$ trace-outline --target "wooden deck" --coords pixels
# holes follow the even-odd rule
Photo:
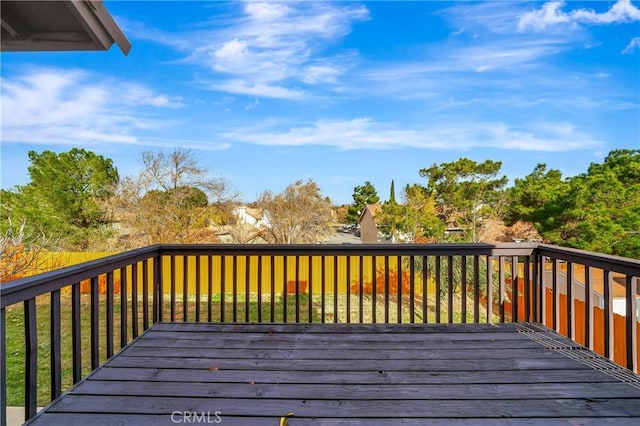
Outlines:
[[[35,417],[32,425],[77,425],[138,424],[169,425],[180,424],[279,425],[281,417],[289,413],[288,425],[358,424],[362,425],[495,424],[640,424],[640,378],[557,334],[539,326],[526,324],[412,325],[310,324],[258,324],[158,323]]]

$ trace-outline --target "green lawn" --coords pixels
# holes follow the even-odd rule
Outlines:
[[[24,316],[21,304],[7,308],[6,319],[7,385],[7,405],[12,406],[24,406]],[[38,405],[46,405],[50,400],[50,331],[49,327],[50,307],[50,297],[46,295],[38,298],[36,311],[38,334]],[[72,383],[71,296],[61,295],[61,322],[62,390],[68,389]],[[82,370],[83,376],[91,372],[90,319],[89,295],[83,295],[81,300],[82,344]],[[233,298],[231,294],[225,294],[223,305],[219,294],[212,297],[211,312],[212,321],[221,321],[221,306],[224,306],[224,321],[233,322]],[[385,306],[388,305],[389,322],[397,322],[397,300],[395,294],[387,301],[379,295],[376,302],[376,322],[385,323]],[[101,294],[99,309],[99,344],[100,364],[106,360],[106,297]],[[120,349],[120,299],[117,294],[114,298],[114,353]],[[299,322],[309,322],[309,298],[307,294],[300,294],[299,301]],[[334,322],[336,313],[333,295],[326,295],[324,304],[325,322]],[[322,322],[322,297],[314,295],[311,301],[312,322]],[[373,319],[373,301],[371,295],[364,295],[363,300],[363,322],[370,323]],[[358,295],[349,295],[350,321],[358,323],[360,315]],[[287,295],[286,302],[287,322],[296,322],[296,304],[295,295]],[[276,296],[274,300],[274,322],[284,322],[284,297]],[[340,295],[337,301],[338,322],[347,322],[347,295]],[[249,322],[257,322],[259,309],[257,294],[251,294],[249,298]],[[271,319],[271,301],[269,295],[262,295],[261,320],[268,323]],[[244,295],[237,295],[236,318],[240,323],[246,320],[246,300]],[[186,303],[188,321],[196,321],[196,302],[194,298]],[[410,322],[409,297],[402,297],[402,322]],[[174,312],[176,321],[183,321],[184,305],[178,296]],[[171,313],[169,297],[164,296],[163,321],[171,321]],[[415,300],[414,322],[422,322],[422,300]],[[128,320],[127,341],[132,340],[131,301],[128,300]],[[207,321],[209,313],[206,301],[200,303],[200,321]],[[435,323],[435,306],[430,299],[428,305],[428,322]],[[460,298],[456,297],[454,307],[454,322],[460,322]],[[142,315],[142,304],[139,300],[137,316],[139,333],[143,332]],[[473,322],[473,303],[469,300],[467,322]],[[441,309],[441,322],[447,322],[447,306],[444,302]],[[481,309],[480,322],[486,321],[486,311]]]

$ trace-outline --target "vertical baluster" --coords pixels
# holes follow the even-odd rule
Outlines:
[[[176,320],[176,283],[177,279],[176,270],[176,260],[175,255],[170,255],[170,274],[171,278],[170,289],[170,320],[175,323]]]
[[[584,310],[585,323],[584,325],[585,341],[584,346],[592,350],[594,349],[593,334],[594,330],[592,317],[593,307],[592,289],[591,274],[591,268],[585,265],[585,287]]]
[[[226,305],[225,300],[226,288],[226,256],[222,255],[220,257],[220,303],[219,301],[220,307],[220,322],[223,323],[225,322],[225,315]]]
[[[238,270],[237,263],[237,255],[234,254],[232,258],[232,320],[234,323],[237,322],[237,309],[238,295],[237,268]]]
[[[428,320],[428,256],[422,256],[422,322],[427,324]]]
[[[131,294],[132,298],[131,306],[132,324],[132,338],[135,339],[138,335],[138,278],[138,267],[139,263],[133,263],[132,266],[132,290]]]
[[[143,295],[142,293],[143,301],[143,330],[147,330],[149,327],[149,314],[148,310],[149,300],[149,288],[148,281],[149,283],[148,270],[148,264],[147,260],[142,261],[142,277],[143,281],[142,286]]]
[[[530,279],[533,283],[533,314],[532,322],[537,322],[542,324],[542,312],[540,302],[541,298],[540,273],[540,264],[539,257],[537,254],[532,257],[533,267],[533,277]]]
[[[402,275],[402,261],[401,256],[397,256],[396,260],[397,268],[396,286],[397,290],[397,323],[402,323],[402,292],[403,288]]]
[[[262,282],[263,284],[262,275],[262,255],[257,256],[257,306],[258,304],[257,313],[257,319],[258,323],[262,323]]]
[[[560,324],[560,317],[559,298],[560,294],[558,287],[558,270],[559,266],[556,258],[552,258],[552,299],[553,321],[553,327],[554,331],[559,332]]]
[[[442,287],[441,272],[441,258],[439,255],[435,257],[436,290],[436,311],[435,313],[436,317],[435,321],[438,325],[441,323],[441,303],[442,305],[441,296]]]
[[[35,415],[37,408],[37,354],[38,349],[36,309],[36,302],[35,297],[24,301],[24,320],[25,342],[25,419],[28,419]],[[6,380],[3,376],[2,380]]]
[[[92,277],[91,281],[90,298],[91,296],[90,309],[90,320],[91,342],[91,368],[92,370],[98,367],[99,363],[99,294],[98,277]]]
[[[153,323],[155,323],[163,321],[164,301],[164,287],[163,264],[163,256],[157,255],[152,258],[153,266],[153,306],[154,310],[153,315]]]
[[[533,293],[534,297],[533,304],[534,309],[532,322],[537,322],[541,324],[544,322],[542,318],[542,305],[541,305],[543,293],[542,294],[541,273],[541,267],[540,256],[536,254],[532,257],[533,263],[533,275],[532,280],[534,288],[534,292]]]
[[[466,283],[467,271],[467,256],[461,256],[461,273],[460,277],[461,295],[461,322],[466,324],[467,320],[467,287]]]
[[[409,256],[409,262],[410,286],[409,290],[410,292],[409,296],[410,300],[410,313],[409,311],[410,319],[411,324],[415,323],[415,305],[414,307],[415,301],[415,260],[414,256]]]
[[[385,254],[384,259],[384,323],[387,324],[389,323],[389,301],[390,297],[389,272],[389,256]]]
[[[270,311],[270,321],[275,323],[275,256],[271,254],[270,259],[270,280],[271,290]]]
[[[486,256],[486,271],[487,275],[486,279],[487,284],[486,287],[487,307],[486,305],[487,313],[487,323],[492,325],[493,321],[493,262],[493,256]]]
[[[195,261],[195,306],[195,322],[201,322],[201,283],[202,279],[201,270],[201,256],[197,255],[194,257]]]
[[[372,319],[373,323],[377,323],[377,278],[376,271],[377,265],[377,260],[376,256],[372,256],[372,284]]]
[[[518,256],[512,256],[511,261],[511,265],[512,281],[511,285],[512,289],[512,299],[511,303],[512,307],[512,322],[519,322],[519,290],[518,286],[519,282],[518,265]]]
[[[448,300],[448,323],[453,323],[454,314],[454,310],[453,283],[453,256],[449,255],[447,258],[447,278]]]
[[[127,274],[127,270],[125,266],[120,269],[120,348],[124,347],[128,342],[128,305]]]
[[[288,256],[283,256],[283,313],[283,322],[287,323],[287,304],[288,282]]]
[[[73,366],[72,368],[73,384],[77,383],[82,377],[82,361],[81,316],[80,283],[74,283],[72,286],[72,313],[71,311],[72,321],[71,325],[72,329],[72,362]]]
[[[573,311],[573,262],[567,262],[567,279],[566,288],[567,298],[566,302],[567,310],[567,337],[574,340],[575,332],[575,325]]]
[[[182,285],[183,289],[182,296],[182,304],[183,310],[182,321],[187,323],[188,319],[188,311],[189,307],[188,298],[189,273],[189,260],[186,254],[183,257],[183,276]]]
[[[311,323],[313,322],[313,258],[310,254],[308,257],[308,297],[308,322]]]
[[[614,334],[613,307],[613,278],[612,273],[608,270],[603,270],[604,296],[604,356],[613,361],[614,359]]]
[[[250,297],[251,293],[250,289],[251,271],[251,256],[245,256],[245,322],[250,322]]]
[[[321,318],[322,316],[321,322],[325,324],[326,302],[326,257],[322,255],[321,262]]]
[[[346,256],[346,281],[345,285],[346,289],[346,323],[350,323],[351,312],[350,293],[350,285],[349,285],[351,277],[351,256]]]
[[[213,272],[214,270],[213,255],[207,256],[208,262],[208,282],[207,305],[207,320],[210,324],[213,320],[212,304],[213,302]]]
[[[359,280],[358,284],[359,288],[359,323],[364,323],[364,312],[363,314],[364,306],[364,255],[359,255]]]
[[[113,278],[113,272],[108,272],[106,276],[106,336],[106,358],[110,358],[113,354],[113,345],[114,341],[113,337],[114,325],[114,306],[113,289],[114,285]]]
[[[474,307],[474,323],[479,323],[480,321],[480,287],[480,277],[479,256],[476,254],[473,258],[473,273]],[[490,311],[487,311],[487,315],[490,315]],[[489,267],[487,264],[487,270]]]
[[[505,315],[505,280],[504,261],[504,257],[498,256],[498,269],[499,281],[498,285],[499,299],[499,309],[500,323],[505,323],[506,320]]]
[[[332,256],[334,260],[333,277],[333,295],[334,317],[334,323],[337,323],[339,321],[338,308],[338,292],[339,294],[338,285],[338,269],[339,265],[338,262],[339,260],[337,255]]]
[[[546,297],[547,292],[546,288],[548,284],[546,278],[547,259],[545,256],[541,256],[539,261],[540,269],[539,277],[540,287],[540,292],[539,301],[540,307],[539,322],[544,325],[549,326],[547,322],[547,315],[548,309]]]
[[[524,270],[523,274],[524,286],[524,322],[532,322],[530,317],[531,313],[531,294],[530,271],[530,257],[526,256],[528,257],[524,257]]]
[[[300,256],[296,255],[294,261],[294,266],[295,272],[294,270],[295,282],[295,322],[298,323],[300,322],[300,293],[299,289],[300,285],[300,281],[299,276],[300,272],[299,265],[299,257]]]
[[[51,291],[50,318],[50,346],[51,350],[50,359],[50,364],[51,398],[52,400],[58,397],[61,393],[61,327],[60,304],[60,290]]]
[[[625,320],[626,340],[626,367],[635,373],[638,373],[637,356],[637,309],[637,279],[628,274],[625,281],[626,293],[626,316]]]

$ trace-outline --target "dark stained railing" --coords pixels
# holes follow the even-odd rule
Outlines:
[[[596,350],[594,287],[603,281],[603,355],[614,360],[615,343],[624,343],[624,367],[638,372],[637,280],[640,275],[640,261],[541,244],[517,243],[507,244],[348,245],[155,245],[4,284],[0,289],[0,359],[2,426],[6,421],[7,389],[7,363],[20,363],[24,368],[24,394],[25,420],[35,415],[38,402],[39,356],[47,355],[50,390],[46,400],[52,400],[158,321],[232,322],[367,322],[375,323],[538,322],[575,339],[578,330],[581,335],[579,343]],[[626,311],[624,338],[615,339],[613,285],[623,286]],[[15,337],[15,327],[24,327],[24,357],[22,361],[7,350],[7,327]],[[579,299],[585,307],[576,315]],[[7,317],[22,319],[7,325]],[[11,394],[17,392],[12,381]]]

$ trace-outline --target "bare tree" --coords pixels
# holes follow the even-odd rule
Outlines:
[[[275,195],[268,191],[264,192],[257,203],[263,210],[268,220],[269,230],[275,242],[288,244],[297,243],[315,243],[321,241],[328,235],[332,218],[330,201],[322,196],[318,184],[311,180],[304,183],[300,179],[287,187],[283,193]]]
[[[45,255],[48,251],[44,248],[50,244],[47,238],[44,234],[36,235],[28,231],[25,220],[21,221],[19,225],[14,226],[9,218],[7,227],[5,231],[0,237],[0,283],[41,272],[49,265]]]
[[[190,150],[177,149],[169,154],[158,152],[146,152],[142,153],[143,169],[137,177],[127,177],[121,180],[113,214],[120,226],[120,234],[126,236],[125,245],[138,246],[159,243],[176,243],[199,242],[210,237],[210,241],[214,241],[211,233],[203,232],[211,223],[224,224],[228,220],[232,205],[237,196],[229,190],[229,185],[224,178],[210,177],[206,169],[200,166],[196,157]]]

